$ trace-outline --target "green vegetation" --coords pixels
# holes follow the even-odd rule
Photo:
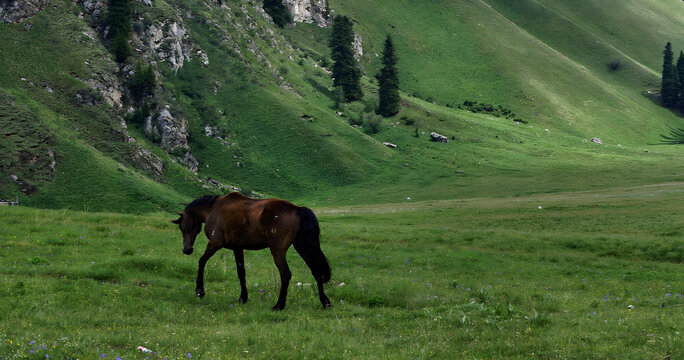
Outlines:
[[[293,21],[292,16],[287,8],[282,1],[278,0],[264,0],[263,4],[263,8],[266,12],[272,19],[275,24],[282,28]]]
[[[135,67],[134,74],[131,78],[129,85],[129,88],[132,96],[138,101],[149,95],[153,95],[156,87],[156,77],[151,65],[144,66],[139,62],[137,62]]]
[[[103,19],[112,37],[99,39],[81,1],[51,0],[49,6],[20,24],[0,24],[0,200],[19,198],[24,207],[0,207],[0,358],[146,358],[134,348],[145,345],[162,358],[471,358],[515,359],[542,358],[681,358],[683,313],[682,146],[682,120],[678,113],[660,106],[662,43],[669,38],[673,48],[683,48],[681,2],[639,1],[484,0],[445,2],[330,0],[344,31],[302,23],[278,28],[261,15],[260,2],[154,0],[151,7],[140,2],[112,1]],[[294,276],[285,313],[271,313],[279,279],[269,251],[247,252],[250,301],[238,306],[239,289],[230,252],[222,252],[209,262],[206,275],[207,295],[202,301],[193,295],[198,255],[182,256],[180,235],[170,215],[201,194],[226,192],[234,184],[249,196],[278,196],[315,209],[321,223],[323,248],[333,267],[333,280],[326,290],[336,306],[321,312],[309,271],[292,250],[290,262]],[[170,154],[158,146],[160,135],[146,135],[142,120],[166,107],[185,122],[190,153],[200,161],[196,173],[176,161],[188,152],[182,145]],[[375,113],[384,101],[383,84],[372,76],[383,73],[386,43],[392,38],[402,115],[384,119]],[[363,39],[364,54],[358,63],[350,54],[352,27]],[[336,76],[335,42],[346,47],[342,62],[355,68]],[[161,36],[155,50],[146,53],[152,24]],[[446,145],[429,141],[433,130],[451,139]],[[588,141],[600,136],[602,145]],[[133,18],[137,36],[129,28]]]
[[[397,66],[397,59],[391,37],[388,33],[384,44],[382,61],[383,66],[377,76],[379,84],[378,88],[379,98],[379,106],[377,110],[378,114],[388,117],[396,114],[399,110],[400,105],[399,84],[399,80]]]
[[[498,117],[502,117],[508,119],[513,120],[519,123],[527,123],[527,121],[517,117],[511,110],[507,108],[500,105],[495,105],[483,103],[480,103],[476,101],[467,100],[457,108],[461,109],[465,109],[471,112],[475,113],[479,113],[488,114]]]
[[[322,248],[332,264],[333,276],[326,290],[334,304],[330,311],[321,311],[310,271],[293,250],[288,253],[293,276],[286,311],[275,313],[270,310],[278,291],[278,274],[268,251],[246,251],[247,279],[250,296],[248,304],[238,305],[239,287],[231,251],[221,251],[208,262],[205,275],[207,295],[201,300],[194,296],[194,279],[201,250],[190,256],[181,254],[182,240],[170,214],[141,216],[39,210],[20,207],[0,207],[0,215],[6,222],[0,228],[0,353],[11,358],[100,358],[146,358],[135,349],[142,345],[169,359],[264,358],[488,358],[492,359],[563,358],[591,359],[600,358],[642,359],[684,356],[681,333],[684,316],[681,239],[684,234],[679,206],[684,200],[681,183],[507,198],[486,198],[314,209],[322,226]],[[199,251],[206,240],[201,234],[197,246]]]
[[[360,85],[361,72],[354,56],[354,50],[352,46],[354,39],[353,25],[350,19],[345,16],[338,15],[334,19],[332,34],[329,43],[332,55],[331,56],[334,62],[332,70],[332,75],[334,79],[334,86],[339,87],[343,90],[345,100],[348,101],[360,100],[363,96],[363,92]]]
[[[116,61],[120,63],[125,61],[131,54],[131,49],[128,42],[132,32],[131,17],[131,9],[130,0],[109,0],[107,7],[107,11],[105,24],[109,29],[108,38],[112,39],[111,46],[111,50],[115,57]]]
[[[678,104],[680,87],[680,83],[677,69],[673,64],[673,55],[671,43],[668,41],[665,47],[663,60],[661,90],[661,95],[664,107],[673,107]]]

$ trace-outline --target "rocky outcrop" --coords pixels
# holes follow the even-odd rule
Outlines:
[[[146,133],[150,136],[155,136],[159,137],[161,147],[170,153],[179,147],[188,148],[187,120],[181,115],[177,113],[175,117],[171,112],[171,106],[166,104],[160,111],[158,115],[154,118],[151,116],[147,118],[145,127]]]
[[[448,139],[447,137],[437,133],[436,132],[432,132],[430,135],[431,139],[433,142],[448,143]]]
[[[361,61],[360,60],[363,55],[362,38],[358,33],[354,32],[354,40],[352,44],[355,53],[354,56],[357,61]]]
[[[289,10],[292,15],[294,23],[295,22],[317,23],[319,27],[326,27],[332,24],[332,19],[329,15],[328,11],[327,0],[283,0],[283,2]]]
[[[175,21],[173,22],[164,22],[150,25],[146,31],[147,44],[156,55],[160,62],[164,62],[168,61],[169,65],[174,72],[176,72],[183,67],[185,61],[190,61],[193,45],[189,39],[188,33],[182,25]],[[204,63],[208,64],[209,60],[204,52],[201,56]]]
[[[82,4],[85,12],[84,17],[90,21],[92,26],[93,25],[99,24],[99,20],[105,13],[107,4],[105,0],[78,0],[78,2]]]
[[[37,14],[41,10],[49,4],[49,0],[0,0],[0,21],[10,23],[19,23]]]
[[[163,174],[164,169],[162,160],[157,156],[150,151],[141,147],[138,147],[132,157],[132,160],[136,167],[144,171],[152,174],[157,182],[161,181]]]

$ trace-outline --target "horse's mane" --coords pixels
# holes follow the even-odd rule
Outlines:
[[[204,196],[196,199],[190,203],[186,206],[185,211],[186,213],[194,208],[198,207],[207,206],[212,206],[213,204],[219,196],[217,195],[206,195]]]

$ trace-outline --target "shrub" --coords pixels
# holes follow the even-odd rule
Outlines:
[[[621,59],[612,59],[607,65],[610,71],[615,71],[622,69],[623,63]]]
[[[380,132],[381,128],[382,121],[382,117],[378,115],[374,114],[368,114],[363,117],[363,127],[366,132],[370,134],[376,134]]]

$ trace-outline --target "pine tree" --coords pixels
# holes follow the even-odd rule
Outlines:
[[[128,41],[132,32],[131,17],[131,11],[130,0],[110,0],[107,8],[107,12],[105,20],[109,28],[108,38],[113,39],[111,45],[112,51],[115,56],[117,62],[123,62],[132,53]]]
[[[137,61],[134,73],[130,80],[129,87],[132,97],[136,100],[144,99],[143,98],[148,95],[153,95],[156,85],[156,77],[151,65],[143,67],[141,63]]]
[[[361,72],[354,57],[354,50],[352,45],[354,38],[353,30],[351,21],[348,17],[337,15],[334,20],[331,38],[329,44],[332,54],[332,58],[334,62],[332,70],[334,81],[334,86],[340,86],[344,92],[345,101],[352,101],[362,99],[363,93],[360,84]]]
[[[385,41],[383,52],[383,60],[382,58],[383,67],[377,77],[379,81],[379,107],[376,112],[383,116],[388,117],[394,115],[399,111],[400,99],[398,88],[399,84],[398,72],[396,68],[397,60],[391,36],[388,34]]]
[[[680,51],[680,55],[677,62],[676,67],[678,78],[680,83],[679,92],[679,102],[680,108],[684,113],[684,51]]]
[[[270,15],[273,20],[275,24],[282,28],[289,23],[293,21],[291,13],[281,0],[264,0],[263,8],[268,15]]]
[[[676,76],[675,69],[673,65],[673,55],[670,42],[667,42],[664,52],[663,69],[662,73],[661,94],[663,105],[667,107],[672,107],[677,105],[679,86],[679,82]]]

